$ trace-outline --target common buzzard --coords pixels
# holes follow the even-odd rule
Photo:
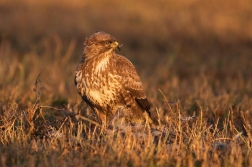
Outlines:
[[[143,86],[134,66],[128,59],[115,53],[116,48],[120,50],[120,45],[112,35],[99,31],[86,38],[84,45],[84,50],[82,58],[77,68],[75,75],[75,83],[79,94],[82,98],[94,111],[98,117],[101,124],[109,124],[119,118],[123,118],[124,122],[134,124],[144,123],[147,119],[152,125],[154,120],[154,115],[150,111],[150,104],[143,89]]]

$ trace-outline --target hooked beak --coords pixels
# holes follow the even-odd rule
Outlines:
[[[120,44],[116,41],[112,43],[111,46],[111,47],[115,49],[116,48],[120,51],[123,44],[119,45]]]

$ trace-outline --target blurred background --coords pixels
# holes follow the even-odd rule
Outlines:
[[[69,1],[65,0],[10,0],[0,0],[0,101],[15,101],[21,104],[26,104],[35,98],[37,93],[33,93],[37,76],[41,73],[39,81],[44,85],[39,89],[42,93],[44,102],[52,105],[59,103],[73,104],[81,101],[76,92],[73,80],[76,66],[81,58],[85,38],[96,31],[101,30],[111,34],[123,45],[122,49],[119,53],[131,60],[136,67],[143,82],[148,96],[155,106],[163,97],[159,90],[163,92],[168,100],[188,100],[199,99],[205,102],[210,99],[231,93],[235,94],[239,92],[238,96],[230,96],[229,103],[240,103],[245,95],[251,102],[252,90],[252,80],[252,1],[246,0],[233,1],[202,0],[165,0],[149,1],[141,0],[135,1],[101,0],[93,1],[73,0]]]

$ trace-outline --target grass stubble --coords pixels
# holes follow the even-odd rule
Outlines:
[[[221,43],[209,42],[212,47],[203,43],[200,48],[190,43],[178,43],[169,47],[175,48],[170,52],[163,51],[160,41],[156,41],[158,50],[146,50],[145,43],[137,49],[131,46],[131,41],[130,37],[125,38],[125,50],[122,54],[130,55],[139,54],[138,59],[131,58],[138,70],[149,98],[153,105],[152,109],[158,111],[160,125],[154,131],[147,126],[140,130],[136,131],[129,130],[125,131],[115,130],[109,132],[103,129],[89,118],[91,110],[79,97],[74,87],[73,78],[76,65],[80,56],[81,51],[76,55],[75,51],[78,47],[78,38],[65,41],[61,35],[55,34],[41,40],[37,47],[19,52],[19,45],[13,49],[12,37],[4,37],[0,44],[0,160],[0,166],[4,167],[11,166],[123,166],[234,166],[252,166],[251,146],[252,138],[252,129],[251,125],[252,115],[252,89],[250,53],[251,49],[248,45],[236,45],[237,49]],[[202,50],[210,50],[214,55],[202,57]],[[216,23],[212,28],[218,34],[220,26]],[[153,61],[157,58],[150,56],[160,54],[160,61]],[[151,34],[152,29],[146,29],[142,33]],[[238,32],[240,27],[230,27],[230,29]],[[35,7],[40,4],[24,1]],[[52,4],[47,1],[41,10]],[[147,55],[149,59],[142,58],[143,53]],[[9,3],[6,7],[12,8],[13,3]],[[59,12],[63,7],[65,2],[59,6]],[[200,7],[196,6],[197,12],[201,12]],[[221,55],[226,48],[225,56]],[[62,32],[70,30],[62,28]],[[20,21],[21,27],[26,26]],[[31,31],[31,36],[37,33]],[[135,29],[134,33],[141,33]],[[28,43],[33,39],[26,39]],[[240,40],[244,40],[242,34]],[[224,8],[228,12],[228,8]]]

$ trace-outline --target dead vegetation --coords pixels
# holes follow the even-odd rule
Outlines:
[[[21,1],[0,1],[0,147],[0,166],[146,166],[252,166],[251,152],[252,132],[251,122],[252,118],[252,63],[251,59],[252,47],[252,6],[251,2],[244,0],[238,2],[200,1],[167,1],[159,0],[159,3],[140,1],[123,3],[112,0],[108,1],[84,2],[78,0],[70,2],[66,1],[38,1],[25,0]],[[73,79],[75,68],[81,56],[85,37],[97,30],[103,30],[115,36],[119,42],[124,44],[120,53],[129,58],[136,66],[154,110],[158,111],[160,118],[160,126],[155,129],[145,126],[140,129],[123,131],[119,130],[109,131],[102,129],[88,118],[91,111],[77,94]]]

